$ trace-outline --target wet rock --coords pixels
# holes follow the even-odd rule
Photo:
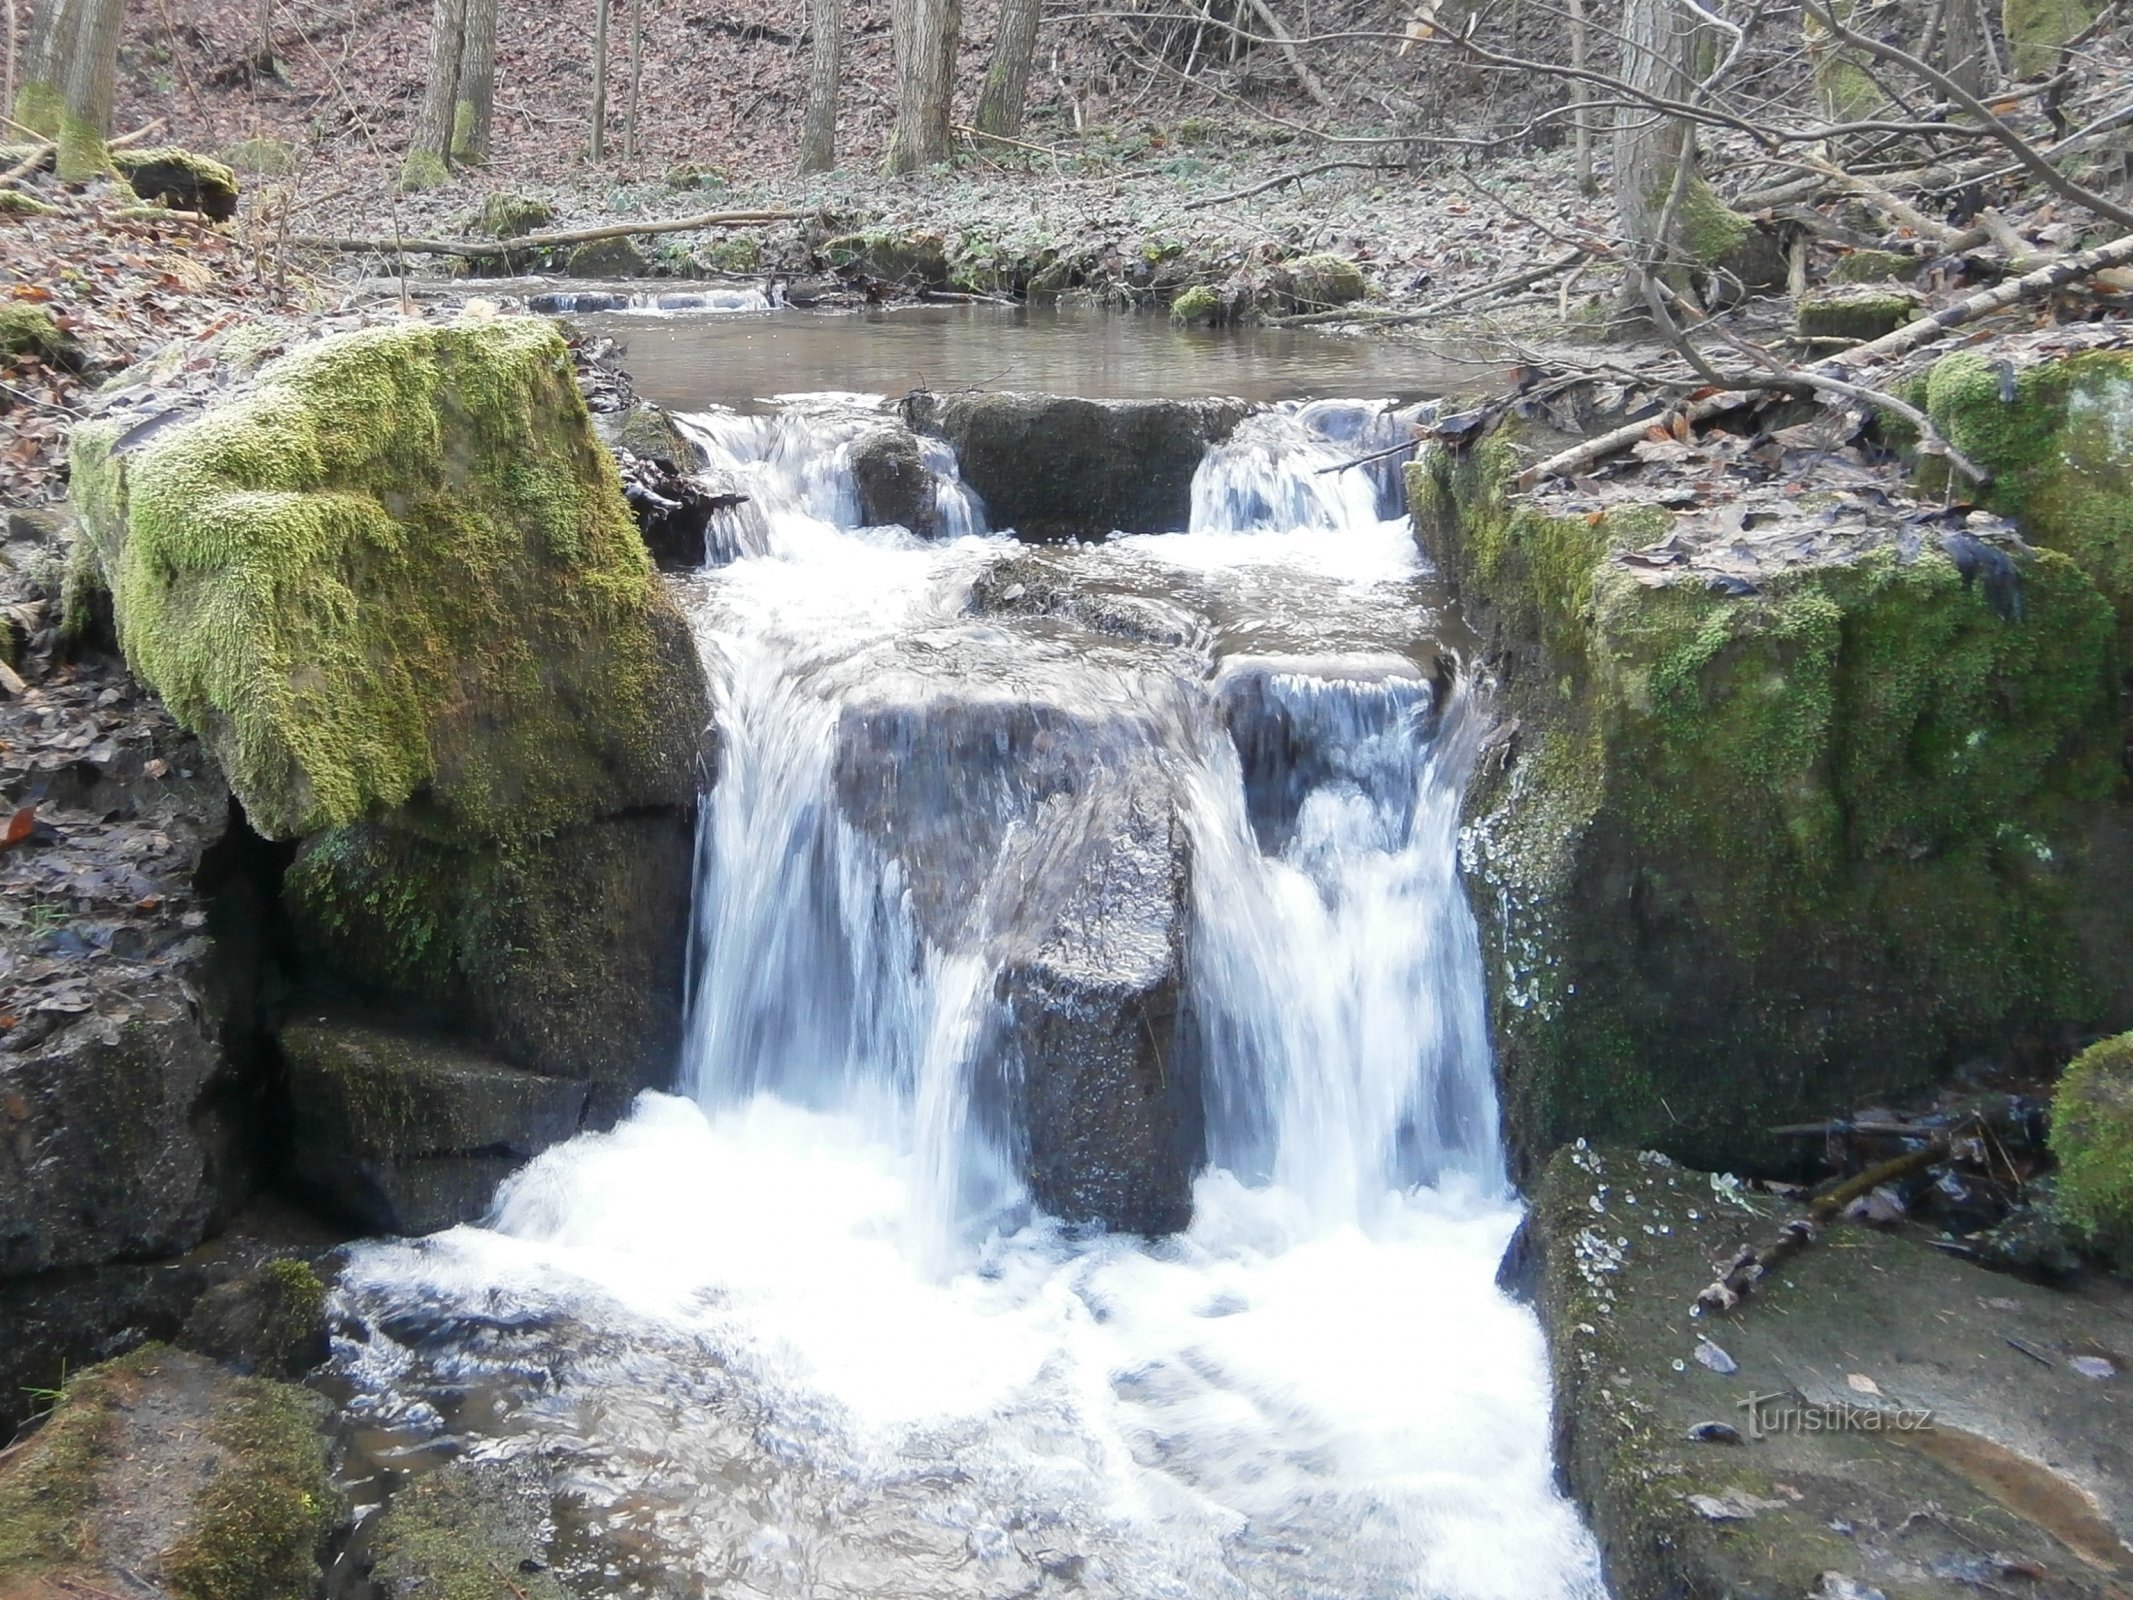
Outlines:
[[[501,1584],[522,1600],[564,1600],[568,1592],[549,1566],[547,1530],[554,1492],[530,1462],[473,1460],[449,1461],[414,1476],[394,1493],[370,1536],[369,1578],[383,1600],[420,1600],[489,1594]]]
[[[2133,1330],[2133,1295],[2068,1295],[1982,1271],[1913,1237],[1844,1227],[1788,1260],[1732,1313],[1690,1315],[1699,1287],[1743,1245],[1766,1242],[1784,1219],[1778,1203],[1650,1155],[1579,1145],[1558,1152],[1535,1187],[1529,1221],[1542,1262],[1538,1302],[1550,1347],[1559,1467],[1601,1545],[1612,1592],[1628,1600],[1689,1595],[1793,1596],[1870,1591],[1952,1600],[2017,1574],[2032,1592],[2072,1600],[2108,1592],[2108,1572],[2133,1560],[2116,1533],[2133,1507],[2133,1454],[2115,1387],[2023,1353],[2011,1339],[2048,1349],[2122,1349]],[[1724,1373],[1687,1358],[1700,1335],[1718,1336],[1739,1370]],[[1729,1448],[1711,1448],[1714,1423],[1740,1436]],[[1980,1564],[1978,1527],[1991,1527],[1990,1560]],[[1840,1573],[1857,1589],[1833,1591],[1824,1575]]]
[[[183,1347],[225,1363],[241,1373],[277,1379],[295,1379],[325,1360],[329,1351],[325,1317],[325,1285],[309,1262],[289,1256],[264,1262],[241,1276],[206,1289],[190,1310],[177,1340]]]
[[[852,471],[863,522],[870,525],[900,525],[926,538],[937,532],[938,519],[933,476],[926,466],[918,440],[906,427],[886,426],[860,437],[850,447]]]
[[[285,1027],[280,1037],[287,1064],[289,1179],[321,1204],[368,1228],[395,1234],[419,1234],[475,1219],[485,1210],[497,1184],[526,1159],[578,1132],[589,1102],[586,1082],[537,1075],[452,1045],[319,1018]]]
[[[629,295],[609,292],[585,291],[545,293],[529,297],[526,303],[528,312],[544,315],[573,315],[627,309],[630,303]]]
[[[829,240],[821,248],[822,257],[842,276],[863,275],[897,287],[919,289],[947,287],[951,275],[944,240],[936,234],[876,232],[843,235]]]
[[[955,452],[964,480],[983,498],[991,523],[1035,542],[1102,538],[1113,532],[1152,533],[1183,530],[1190,521],[1192,478],[1208,445],[1226,439],[1251,408],[1232,401],[1097,401],[1055,396],[991,393],[938,396],[919,392],[904,402],[912,426],[948,440]]]

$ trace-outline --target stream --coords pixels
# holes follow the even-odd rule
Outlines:
[[[672,1094],[645,1094],[621,1126],[553,1148],[505,1183],[484,1225],[358,1247],[338,1289],[335,1372],[372,1460],[410,1468],[451,1455],[532,1463],[552,1488],[551,1563],[577,1593],[749,1597],[1599,1597],[1597,1553],[1551,1476],[1547,1363],[1538,1323],[1492,1282],[1519,1213],[1499,1145],[1478,948],[1456,869],[1459,796],[1487,717],[1454,667],[1466,645],[1401,516],[1394,470],[1318,471],[1407,431],[1389,402],[1281,399],[1202,461],[1188,529],[1085,546],[1023,547],[992,531],[945,449],[929,451],[946,533],[860,526],[849,451],[887,402],[842,391],[754,401],[755,368],[700,354],[686,427],[753,498],[723,541],[732,559],[683,581],[712,684],[723,751],[701,821],[687,1053]],[[1037,1066],[1061,1059],[1104,1095],[1067,1095]],[[1173,1214],[1179,1231],[1107,1229],[1094,1218]],[[843,383],[899,384],[892,352]],[[1088,392],[1165,386],[1082,372]],[[1001,382],[1068,388],[1072,372]]]

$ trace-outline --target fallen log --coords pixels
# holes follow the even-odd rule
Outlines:
[[[469,259],[499,259],[544,249],[595,242],[608,239],[732,227],[755,226],[798,219],[810,213],[795,211],[741,211],[709,213],[681,218],[534,233],[498,242],[385,237],[355,238],[298,235],[287,242],[294,246],[356,253],[449,255]]]
[[[1983,316],[2026,300],[2039,298],[2107,268],[2133,263],[2133,233],[2086,251],[2065,257],[1917,319],[1880,338],[1851,347],[1799,369],[1802,376],[1827,375],[1905,354]],[[1633,446],[1655,427],[1667,427],[1676,415],[1693,425],[1742,408],[1765,390],[1726,391],[1622,426],[1538,462],[1519,474],[1515,485],[1524,490],[1549,477],[1567,477],[1620,450]]]

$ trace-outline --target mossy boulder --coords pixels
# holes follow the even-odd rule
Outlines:
[[[652,572],[608,455],[593,438],[562,339],[546,321],[511,319],[441,325],[402,323],[332,337],[265,366],[251,384],[197,418],[134,440],[123,416],[84,423],[73,436],[74,483],[130,665],[214,751],[254,827],[270,838],[298,837],[420,800],[421,826],[459,842],[527,837],[611,811],[692,803],[705,701],[689,632]]]
[[[382,1600],[496,1600],[500,1574],[508,1574],[510,1591],[526,1600],[566,1600],[569,1592],[551,1569],[545,1523],[554,1493],[527,1462],[473,1461],[461,1458],[420,1473],[395,1492],[376,1524],[371,1544],[374,1558],[370,1578]]]
[[[237,175],[224,163],[175,146],[138,150],[119,149],[111,152],[112,163],[139,197],[177,209],[196,212],[219,221],[235,217],[240,191]]]
[[[2061,1166],[2057,1197],[2064,1215],[2117,1262],[2133,1264],[2133,1034],[2123,1034],[2092,1046],[2067,1067],[2055,1093],[2050,1144]]]
[[[1360,268],[1352,260],[1336,255],[1320,253],[1297,258],[1284,264],[1287,297],[1297,310],[1306,311],[1340,307],[1363,299],[1367,292],[1367,283]]]
[[[879,231],[845,234],[828,240],[820,252],[832,269],[857,272],[907,288],[946,288],[952,273],[945,240],[937,233]]]
[[[527,1072],[460,1046],[318,1017],[284,1027],[280,1040],[287,1067],[289,1180],[319,1203],[367,1229],[415,1235],[475,1219],[484,1211],[498,1183],[524,1160],[578,1132],[589,1100],[586,1083]]]
[[[1800,298],[1797,309],[1797,329],[1802,338],[1816,340],[1839,340],[1849,343],[1868,342],[1907,324],[1921,312],[1923,299],[1911,291],[1887,287],[1852,285],[1811,290]]]
[[[564,270],[570,277],[595,279],[624,279],[644,276],[651,268],[651,260],[628,238],[618,237],[584,243],[571,250],[564,260]]]
[[[1484,933],[1509,1135],[1525,1169],[1573,1136],[1626,1138],[1708,1166],[1782,1167],[1799,1154],[1767,1131],[1931,1082],[1968,1054],[2029,1031],[2103,1023],[2128,1005],[2126,920],[2110,908],[2126,851],[2097,833],[2119,783],[2116,663],[2109,607],[2073,561],[2045,552],[2025,570],[2026,621],[2006,623],[1896,508],[1855,505],[1848,539],[1802,525],[1808,559],[1775,564],[1751,582],[1623,559],[1702,523],[1632,501],[1593,511],[1571,491],[1538,500],[1507,489],[1521,456],[1502,434],[1459,454],[1434,446],[1410,471],[1410,496],[1422,542],[1488,632],[1504,678],[1507,740],[1485,759],[1469,796],[1468,880]],[[1711,533],[1721,550],[1742,538],[1738,529]]]
[[[1202,284],[1188,287],[1172,301],[1169,313],[1172,321],[1182,325],[1217,322],[1222,318],[1225,309],[1219,292],[1214,286]]]
[[[469,221],[470,230],[485,237],[501,240],[516,239],[549,226],[555,219],[554,207],[537,197],[509,192],[497,192],[487,196]]]
[[[1965,351],[1944,357],[1929,371],[1924,406],[1951,443],[1995,474],[1988,502],[2017,522],[2030,541],[2068,555],[2109,599],[2119,617],[2123,658],[2133,662],[2133,351],[2108,348],[2031,360],[2013,345],[1998,351]]]
[[[72,334],[62,327],[48,307],[21,302],[0,303],[0,362],[34,360],[48,366],[77,371],[87,365],[84,350]]]
[[[234,1376],[201,1357],[152,1344],[71,1378],[43,1426],[0,1466],[0,1592],[29,1595],[85,1586],[104,1592],[125,1583],[194,1600],[276,1600],[311,1592],[322,1583],[320,1558],[339,1503],[327,1472],[327,1401],[293,1385]]]
[[[1873,284],[1906,280],[1916,275],[1921,263],[1918,257],[1904,252],[1874,249],[1855,249],[1841,256],[1830,271],[1831,282],[1839,284]]]
[[[306,1260],[278,1256],[235,1278],[206,1289],[191,1309],[179,1338],[184,1348],[216,1359],[246,1374],[278,1379],[295,1379],[327,1359],[328,1341],[325,1320],[327,1290],[317,1271]]]

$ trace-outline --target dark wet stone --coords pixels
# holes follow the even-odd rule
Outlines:
[[[864,435],[851,446],[851,465],[863,523],[871,525],[900,525],[924,537],[936,533],[938,520],[934,479],[926,467],[917,438],[906,428],[889,425]]]

